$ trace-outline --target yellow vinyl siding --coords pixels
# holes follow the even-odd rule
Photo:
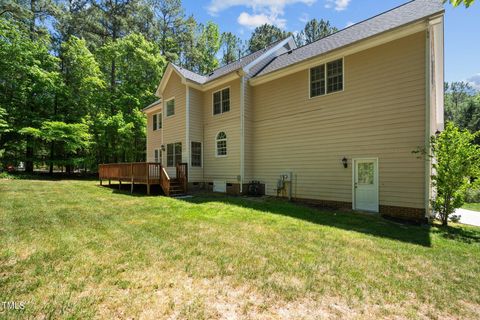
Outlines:
[[[193,88],[189,88],[190,110],[190,142],[201,142],[203,147],[203,93]],[[189,172],[189,182],[203,182],[203,160],[202,162],[202,167],[190,167]],[[191,151],[190,156],[191,158]]]
[[[253,150],[254,160],[253,173],[255,178],[267,184],[266,193],[274,196],[277,180],[282,172],[290,171],[294,172],[293,197],[352,202],[352,158],[379,157],[379,177],[380,205],[424,208],[424,162],[411,152],[424,144],[425,130],[425,33],[421,32],[365,51],[344,57],[344,91],[309,99],[308,69],[253,87]],[[341,160],[345,155],[350,163],[348,169],[343,168]]]
[[[237,176],[240,175],[240,80],[235,80],[226,84],[204,92],[203,117],[204,129],[204,179],[209,182],[216,180],[225,180],[230,183],[238,183]],[[213,116],[212,93],[226,87],[230,87],[230,110],[231,111]],[[227,157],[216,157],[216,136],[220,131],[224,131],[227,136]]]
[[[146,114],[147,120],[147,125],[146,123],[147,128],[146,132],[147,136],[146,161],[149,162],[154,162],[154,149],[160,149],[162,144],[162,129],[157,130],[153,132],[153,115],[162,112],[157,107],[157,111],[149,112]]]
[[[186,145],[185,141],[186,131],[186,87],[181,82],[181,78],[174,72],[173,72],[162,94],[163,102],[163,110],[166,110],[166,102],[171,98],[175,97],[175,115],[168,117],[164,113],[163,120],[163,142],[165,146],[171,143],[182,142],[182,162],[186,162],[185,156],[186,152]],[[167,164],[167,151],[162,152],[162,163],[166,166]],[[171,176],[175,176],[175,167],[170,167],[166,170]]]
[[[255,141],[253,134],[254,133],[253,122],[253,110],[252,91],[252,87],[249,86],[247,81],[245,87],[245,93],[244,122],[244,164],[245,168],[244,177],[244,183],[248,183],[253,180],[255,180],[254,173],[254,162],[253,145]]]

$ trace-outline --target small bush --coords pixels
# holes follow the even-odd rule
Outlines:
[[[480,189],[468,189],[465,196],[465,202],[468,203],[480,203]]]
[[[14,179],[14,177],[10,174],[8,172],[4,171],[5,172],[0,172],[0,179]]]

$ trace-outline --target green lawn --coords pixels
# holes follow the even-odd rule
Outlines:
[[[480,211],[480,203],[465,203],[463,207],[465,209],[477,211]]]
[[[0,180],[0,301],[26,301],[24,311],[0,311],[0,317],[39,318],[134,318],[159,319],[166,318],[195,319],[236,318],[241,319],[276,318],[287,319],[350,318],[480,318],[480,229],[455,225],[447,230],[436,227],[402,225],[369,215],[321,211],[275,200],[234,198],[206,195],[183,200],[154,196],[132,195],[97,185],[97,181],[53,180]]]

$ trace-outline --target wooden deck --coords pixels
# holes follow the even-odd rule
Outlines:
[[[176,165],[176,178],[170,178],[170,177],[164,167],[160,163],[138,162],[136,163],[122,163],[100,164],[98,169],[100,183],[102,186],[104,180],[108,180],[110,185],[112,180],[119,182],[119,188],[121,188],[122,182],[130,183],[132,192],[135,184],[145,184],[147,187],[147,194],[150,194],[150,185],[160,185],[166,196],[182,194],[187,192],[187,182],[188,180],[187,163],[180,163]]]

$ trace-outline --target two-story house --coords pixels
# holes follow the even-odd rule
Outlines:
[[[375,212],[390,216],[415,220],[424,220],[429,214],[431,164],[411,152],[419,147],[428,147],[429,137],[443,127],[443,6],[441,0],[415,0],[344,29],[310,44],[298,48],[291,36],[207,74],[200,75],[169,63],[156,93],[160,100],[143,109],[148,118],[147,145],[147,162],[160,162],[171,176],[175,176],[175,163],[187,163],[189,188],[204,188],[217,192],[245,194],[251,181],[259,181],[265,195],[290,197],[297,200],[314,201],[328,206]]]

